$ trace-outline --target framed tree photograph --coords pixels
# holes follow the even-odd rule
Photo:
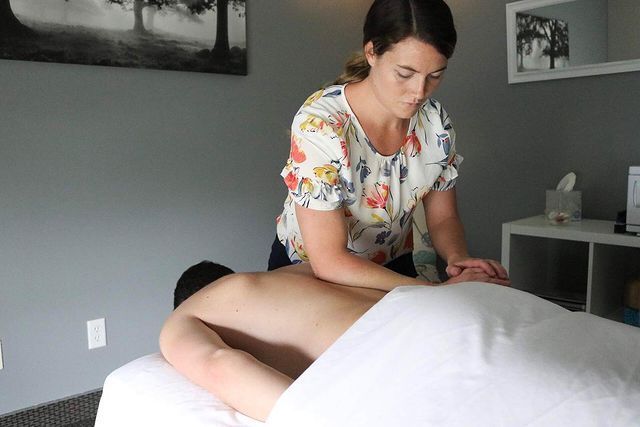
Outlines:
[[[246,0],[0,0],[0,59],[66,63],[243,75],[247,75]]]
[[[522,13],[516,13],[516,28],[518,63],[517,68],[518,72],[533,70],[562,68],[569,66],[569,31],[567,22],[557,19],[553,19]]]
[[[640,17],[639,0],[518,0],[506,4],[507,75],[509,84],[525,83],[527,82],[639,71],[640,67],[639,27]]]

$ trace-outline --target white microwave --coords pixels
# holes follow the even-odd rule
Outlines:
[[[626,228],[627,232],[640,233],[640,166],[631,166],[629,169],[628,188]]]

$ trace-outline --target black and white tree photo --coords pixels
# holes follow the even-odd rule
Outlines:
[[[0,59],[5,59],[158,69],[247,75],[246,24],[246,0],[0,0]]]
[[[569,66],[569,35],[568,24],[561,20],[541,17],[520,13],[516,13],[517,65],[518,72],[533,70],[563,68]]]

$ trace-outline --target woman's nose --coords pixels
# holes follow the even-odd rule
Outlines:
[[[425,100],[427,98],[429,86],[428,79],[419,79],[414,90],[414,96],[416,100],[416,102],[420,102]]]

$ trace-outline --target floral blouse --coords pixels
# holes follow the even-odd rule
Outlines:
[[[462,159],[455,151],[455,135],[449,116],[437,101],[429,99],[411,119],[403,146],[394,154],[386,156],[378,153],[368,139],[348,103],[344,93],[344,85],[334,85],[318,91],[309,97],[294,117],[292,126],[290,156],[281,174],[288,189],[283,212],[277,219],[277,234],[293,263],[308,261],[295,212],[295,203],[316,210],[332,210],[343,208],[348,226],[348,248],[351,252],[380,264],[384,264],[404,254],[413,250],[412,217],[417,204],[430,190],[443,191],[454,187],[458,175],[457,168]]]

